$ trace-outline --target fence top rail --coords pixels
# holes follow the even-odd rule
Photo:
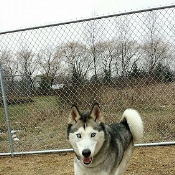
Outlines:
[[[2,32],[0,32],[0,36],[1,35],[9,33],[22,32],[22,31],[33,30],[43,28],[58,26],[63,25],[69,24],[82,22],[101,19],[107,18],[120,16],[125,15],[127,15],[139,13],[151,11],[160,10],[164,9],[173,8],[175,7],[175,4],[172,5],[166,6],[162,6],[158,7],[150,8],[140,10],[130,11],[131,12],[126,12],[115,14],[100,16],[90,18],[86,18],[78,20],[74,20],[65,22],[58,23],[46,25],[37,26],[33,27],[23,28],[15,30],[6,31]]]

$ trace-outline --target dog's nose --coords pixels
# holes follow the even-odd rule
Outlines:
[[[82,151],[82,155],[86,158],[90,157],[91,153],[92,152],[88,149],[86,149]]]

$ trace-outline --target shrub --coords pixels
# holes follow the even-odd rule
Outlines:
[[[51,88],[50,83],[50,82],[49,78],[45,76],[41,76],[41,80],[39,84],[39,90],[41,94],[47,94]]]

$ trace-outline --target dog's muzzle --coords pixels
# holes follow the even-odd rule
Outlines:
[[[92,161],[92,157],[89,155],[91,155],[91,151],[88,149],[86,149],[82,151],[83,159],[83,163],[87,165],[89,165]]]

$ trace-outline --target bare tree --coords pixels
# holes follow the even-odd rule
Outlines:
[[[4,69],[6,69],[12,77],[16,75],[19,70],[18,71],[19,66],[18,62],[16,58],[15,54],[14,54],[9,51],[2,51],[0,55],[0,60],[3,65]]]
[[[165,63],[165,61],[172,58],[171,52],[170,52],[168,43],[165,43],[161,40],[163,39],[158,38],[160,39],[155,39],[150,41],[152,42],[145,43],[143,47],[145,59],[146,61],[146,65],[147,69],[150,73],[153,72],[160,62],[161,63]]]
[[[18,62],[16,58],[15,54],[14,54],[9,51],[2,51],[0,55],[0,62],[2,63],[3,71],[6,77],[5,78],[7,79],[5,80],[9,82],[9,88],[12,90],[16,89],[14,88],[15,84],[15,77],[19,70],[18,71],[19,66]]]
[[[102,67],[104,75],[104,80],[105,82],[109,82],[111,81],[113,65],[114,62],[113,62],[115,58],[117,53],[116,52],[115,41],[111,41],[107,42],[107,41],[105,42],[101,42],[97,43],[95,47],[96,47],[99,59],[102,63]]]
[[[116,18],[117,31],[116,34],[116,64],[115,62],[117,72],[122,76],[126,77],[127,73],[132,66],[133,65],[137,63],[140,58],[141,54],[140,51],[140,47],[138,43],[133,39],[131,30],[130,29],[130,23],[126,16],[123,16],[119,18]]]
[[[34,73],[37,69],[38,67],[36,60],[36,57],[34,53],[31,52],[33,51],[23,48],[22,50],[17,53],[19,68],[20,75],[21,74],[28,80],[28,84],[29,83],[31,88],[34,88],[34,83],[33,79]]]
[[[147,32],[145,36],[145,40],[143,46],[144,56],[146,63],[146,65],[148,72],[152,73],[158,65],[160,63],[165,63],[166,61],[167,60],[172,58],[172,55],[169,48],[170,48],[168,42],[164,41],[166,40],[161,39],[161,36],[159,36],[159,30],[160,30],[158,22],[158,18],[156,12],[149,12],[147,17],[146,20],[146,24]]]
[[[76,42],[71,42],[73,43],[69,43],[62,47],[62,54],[71,71],[72,75],[72,79],[73,83],[81,83],[84,81],[85,81],[87,74],[90,68],[92,62],[90,59],[89,51],[87,49],[85,45],[80,44]]]
[[[50,86],[52,86],[54,81],[60,70],[61,61],[60,59],[61,55],[60,57],[60,50],[58,46],[55,50],[50,49],[42,50],[39,52],[37,56],[38,62],[41,68],[40,71],[47,79],[50,83]]]
[[[93,60],[94,76],[94,80],[97,80],[97,72],[98,66],[97,53],[96,46],[98,42],[100,42],[102,34],[100,31],[100,29],[99,25],[98,20],[91,20],[93,21],[89,21],[86,26],[85,31],[85,36],[88,47],[91,54],[92,60]]]

